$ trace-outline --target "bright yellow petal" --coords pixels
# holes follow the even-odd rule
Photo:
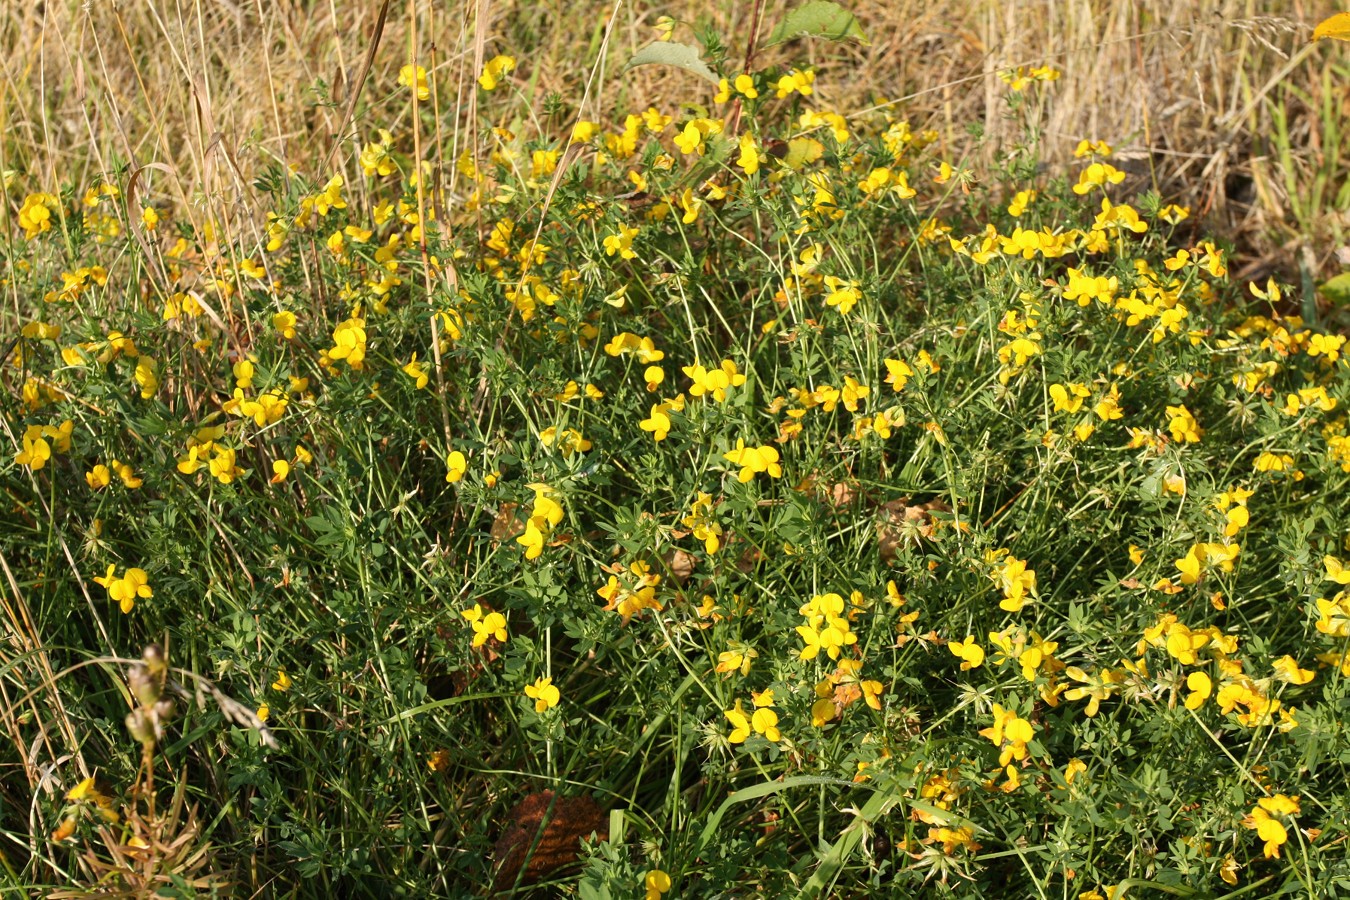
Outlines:
[[[1311,36],[1314,41],[1324,38],[1331,38],[1350,41],[1350,11],[1335,14],[1319,23]]]

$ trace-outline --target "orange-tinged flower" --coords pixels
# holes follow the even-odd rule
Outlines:
[[[1290,655],[1285,655],[1276,660],[1272,664],[1274,675],[1278,680],[1297,685],[1302,685],[1311,682],[1316,675],[1313,671],[1300,668],[1296,660]]]

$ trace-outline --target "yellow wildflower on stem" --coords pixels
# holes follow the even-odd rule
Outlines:
[[[471,624],[474,634],[472,641],[472,647],[477,648],[482,647],[490,637],[500,643],[505,643],[508,638],[506,627],[507,621],[504,615],[498,612],[484,609],[481,604],[475,603],[471,609],[461,611],[461,615]]]
[[[542,714],[557,705],[560,701],[560,692],[549,677],[540,677],[532,684],[525,687],[524,692],[527,697],[534,700],[535,711]]]
[[[148,574],[141,568],[129,568],[122,577],[116,576],[116,565],[109,564],[104,576],[95,577],[94,581],[106,589],[110,599],[118,603],[123,613],[129,613],[134,607],[136,599],[153,597],[153,591],[148,582]]]
[[[780,478],[782,474],[778,451],[770,446],[747,447],[743,439],[738,439],[736,448],[724,454],[724,458],[735,465],[742,466],[738,475],[738,480],[743,483],[751,481],[756,474],[765,473],[774,479]]]
[[[478,81],[483,90],[492,91],[500,84],[506,74],[514,70],[516,66],[516,61],[513,57],[505,55],[497,55],[486,63]]]

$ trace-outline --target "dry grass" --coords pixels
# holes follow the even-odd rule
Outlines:
[[[358,138],[380,126],[409,129],[407,95],[394,89],[398,69],[412,52],[435,68],[438,132],[422,139],[445,152],[462,144],[474,111],[463,101],[484,53],[511,52],[521,60],[514,84],[534,101],[553,94],[576,110],[611,14],[616,17],[593,108],[605,113],[704,97],[692,77],[649,69],[615,77],[626,57],[652,38],[656,16],[669,13],[687,22],[710,22],[725,36],[748,32],[749,5],[702,1],[675,5],[569,2],[393,3],[350,127],[343,116],[368,53],[382,0],[233,0],[119,3],[54,0],[18,6],[0,32],[5,45],[21,49],[0,61],[0,123],[5,167],[23,171],[29,187],[85,182],[120,163],[163,163],[168,170],[148,173],[155,198],[230,222],[251,206],[250,180],[263,166],[284,162],[316,175],[338,142],[337,164],[351,169]],[[1016,137],[1022,125],[1006,116],[996,72],[1006,65],[1051,63],[1065,72],[1052,94],[1044,137],[1050,159],[1064,159],[1082,136],[1115,142],[1142,182],[1209,215],[1209,225],[1247,249],[1257,269],[1288,259],[1306,240],[1322,268],[1346,238],[1348,197],[1332,192],[1318,210],[1297,210],[1288,198],[1320,178],[1332,186],[1345,184],[1350,150],[1326,157],[1336,120],[1321,114],[1324,99],[1343,119],[1350,111],[1345,78],[1322,78],[1345,48],[1309,45],[1310,24],[1331,10],[1299,0],[1225,0],[1219,8],[1192,0],[1020,0],[970,3],[865,0],[852,4],[873,41],[868,47],[799,43],[759,57],[760,64],[808,61],[821,69],[820,100],[849,110],[889,102],[904,107],[913,123],[937,128],[954,158],[970,151],[969,123],[982,124],[987,155]],[[521,126],[559,132],[562,123],[535,121]],[[1288,140],[1288,152],[1282,161],[1271,137]],[[1288,115],[1280,129],[1271,111]]]

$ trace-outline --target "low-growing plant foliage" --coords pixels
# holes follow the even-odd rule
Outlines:
[[[1350,677],[1350,385],[1344,336],[1318,328],[1289,284],[1234,284],[1224,242],[1163,197],[1131,190],[1106,135],[1085,135],[1074,171],[1038,169],[1038,100],[1059,74],[1050,66],[1006,71],[1008,114],[1024,118],[1027,138],[987,171],[950,158],[898,109],[835,110],[820,102],[811,68],[744,72],[704,45],[717,88],[600,122],[522,106],[511,91],[526,62],[489,57],[475,86],[493,117],[480,146],[429,154],[431,74],[410,62],[395,84],[419,122],[362,126],[356,179],[275,167],[251,185],[273,210],[262,223],[205,217],[158,202],[145,170],[113,169],[88,183],[36,184],[9,177],[5,284],[18,317],[3,350],[5,596],[3,878],[31,889],[453,896],[484,890],[627,896],[1306,896],[1346,892]]]

